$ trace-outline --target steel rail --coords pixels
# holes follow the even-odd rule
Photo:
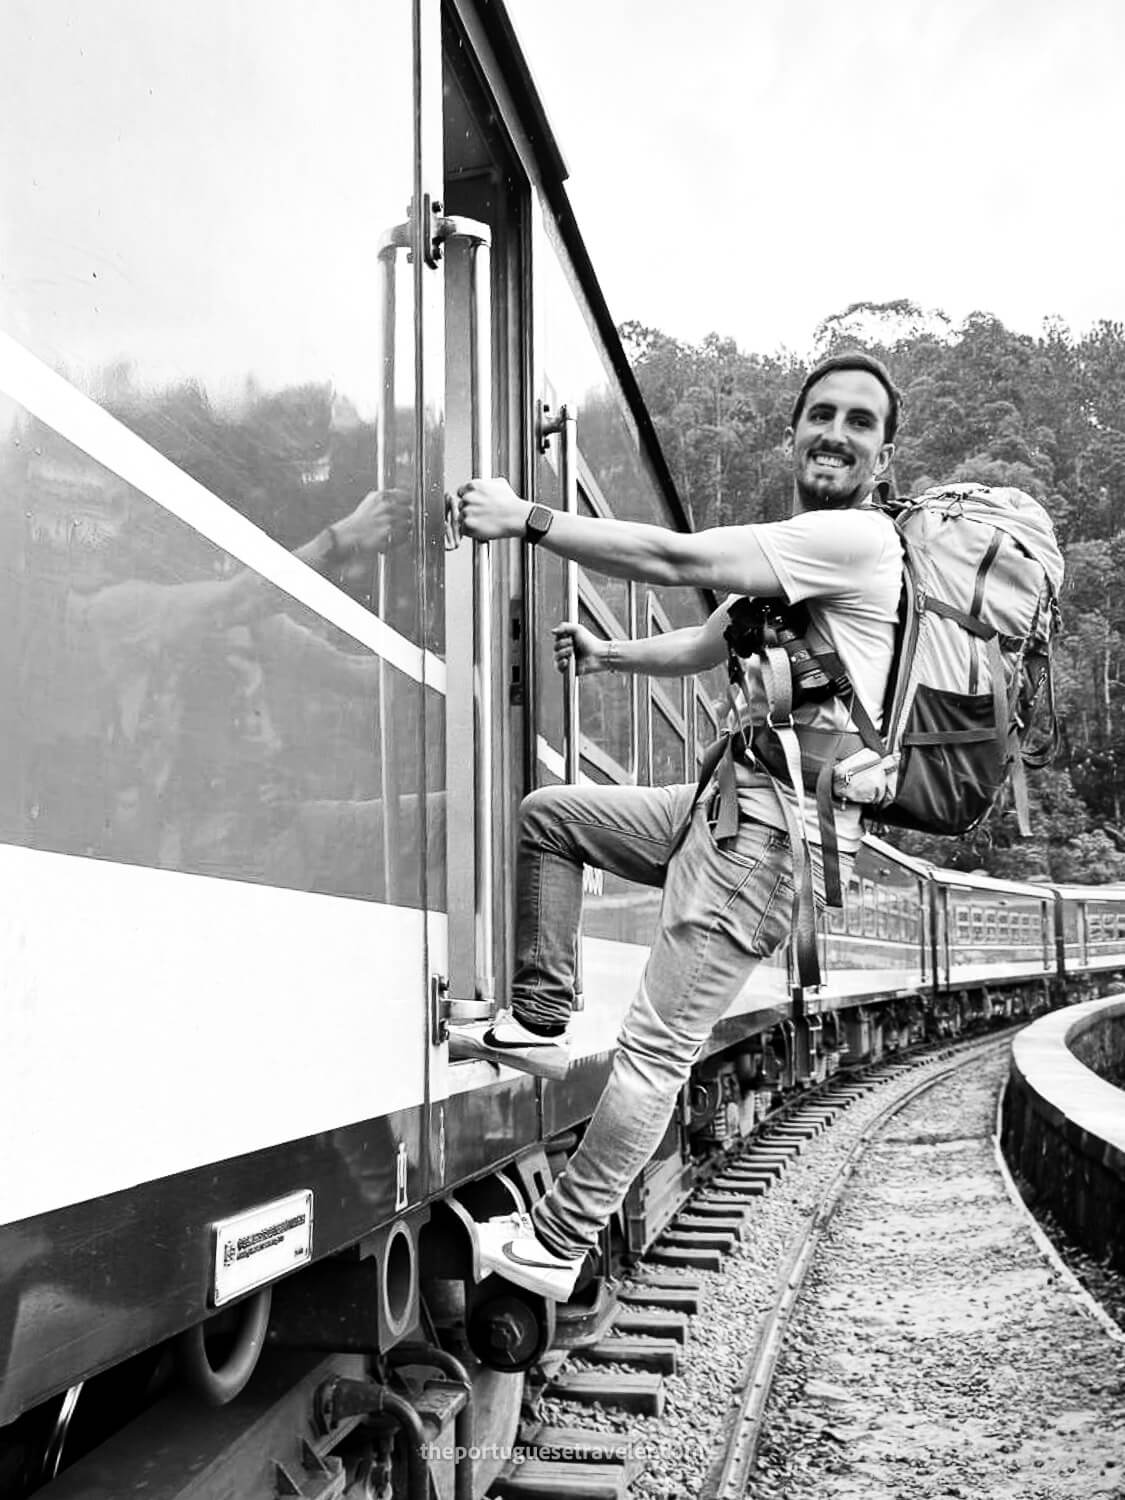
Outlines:
[[[894,1117],[910,1103],[954,1074],[963,1064],[966,1056],[1010,1045],[1010,1036],[1006,1035],[959,1046],[948,1065],[931,1074],[886,1105],[856,1139],[821,1198],[817,1211],[796,1239],[779,1277],[779,1290],[758,1331],[735,1401],[724,1425],[719,1454],[700,1493],[701,1500],[742,1500],[753,1468],[764,1423],[765,1411],[791,1317],[819,1243],[838,1207],[846,1187],[866,1151]],[[873,1086],[881,1080],[871,1078]]]

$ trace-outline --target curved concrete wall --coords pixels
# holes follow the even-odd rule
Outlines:
[[[1125,1055],[1125,998],[1115,996],[1078,1005],[1046,1015],[1023,1030],[1013,1041],[1009,1084],[1003,1108],[1001,1141],[1006,1159],[1034,1188],[1038,1202],[1046,1205],[1077,1243],[1093,1255],[1125,1271],[1125,1092],[1098,1076],[1086,1062],[1102,1069],[1119,1071]]]

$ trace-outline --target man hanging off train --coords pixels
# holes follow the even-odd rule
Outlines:
[[[550,1190],[528,1213],[479,1224],[481,1267],[543,1296],[569,1298],[588,1251],[661,1141],[683,1084],[711,1031],[759,962],[789,938],[793,922],[797,799],[749,756],[726,757],[706,787],[555,786],[534,791],[521,805],[517,855],[515,959],[510,1001],[483,1035],[456,1027],[453,1041],[550,1077],[566,1072],[584,863],[663,890],[657,935],[619,1036],[611,1074],[582,1142]],[[523,538],[593,571],[655,585],[695,587],[807,607],[807,640],[812,651],[834,650],[877,727],[889,675],[901,584],[902,554],[891,520],[872,504],[873,487],[892,462],[900,396],[883,364],[857,351],[827,359],[812,370],[798,394],[784,440],[794,476],[792,515],[782,522],[722,527],[686,535],[651,525],[583,517],[528,504],[503,479],[470,481],[458,491],[461,530],[476,541]],[[561,670],[573,660],[579,676],[606,671],[684,677],[727,661],[731,597],[705,623],[645,639],[603,640],[572,620],[555,629],[555,659]],[[792,716],[800,725],[843,733],[852,728],[845,700],[832,695],[801,703]],[[859,806],[836,803],[834,822],[843,882],[861,839]],[[804,816],[817,903],[825,898],[821,829],[814,806]],[[748,718],[758,722],[766,709],[759,658],[750,658]]]

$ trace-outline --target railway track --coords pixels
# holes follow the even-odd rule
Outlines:
[[[819,1241],[865,1149],[900,1109],[948,1077],[975,1051],[1007,1046],[1007,1034],[950,1043],[837,1076],[766,1120],[759,1132],[704,1173],[680,1211],[619,1289],[597,1341],[570,1356],[552,1355],[531,1379],[519,1450],[489,1493],[532,1500],[571,1496],[592,1500],[619,1500],[630,1493],[667,1497],[698,1493],[712,1500],[742,1499],[753,1461],[769,1390],[791,1313]],[[733,1254],[746,1253],[759,1236],[772,1195],[840,1122],[857,1118],[856,1106],[867,1100],[863,1120],[796,1214],[796,1229],[776,1245],[770,1282],[759,1287],[758,1304],[750,1321],[735,1319],[731,1342],[738,1355],[736,1377],[723,1384],[719,1370],[704,1402],[687,1400],[674,1390],[697,1332],[700,1313]],[[690,1439],[666,1435],[670,1396],[677,1415],[693,1421]]]

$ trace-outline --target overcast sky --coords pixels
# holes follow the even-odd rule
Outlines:
[[[809,350],[817,322],[854,301],[906,297],[960,320],[973,309],[992,311],[1013,328],[1038,333],[1045,315],[1060,314],[1079,333],[1099,318],[1125,319],[1125,86],[1125,0],[693,0],[569,0],[561,9],[542,0],[507,0],[570,171],[568,190],[614,319],[636,318],[691,341],[718,330],[748,351]]]

